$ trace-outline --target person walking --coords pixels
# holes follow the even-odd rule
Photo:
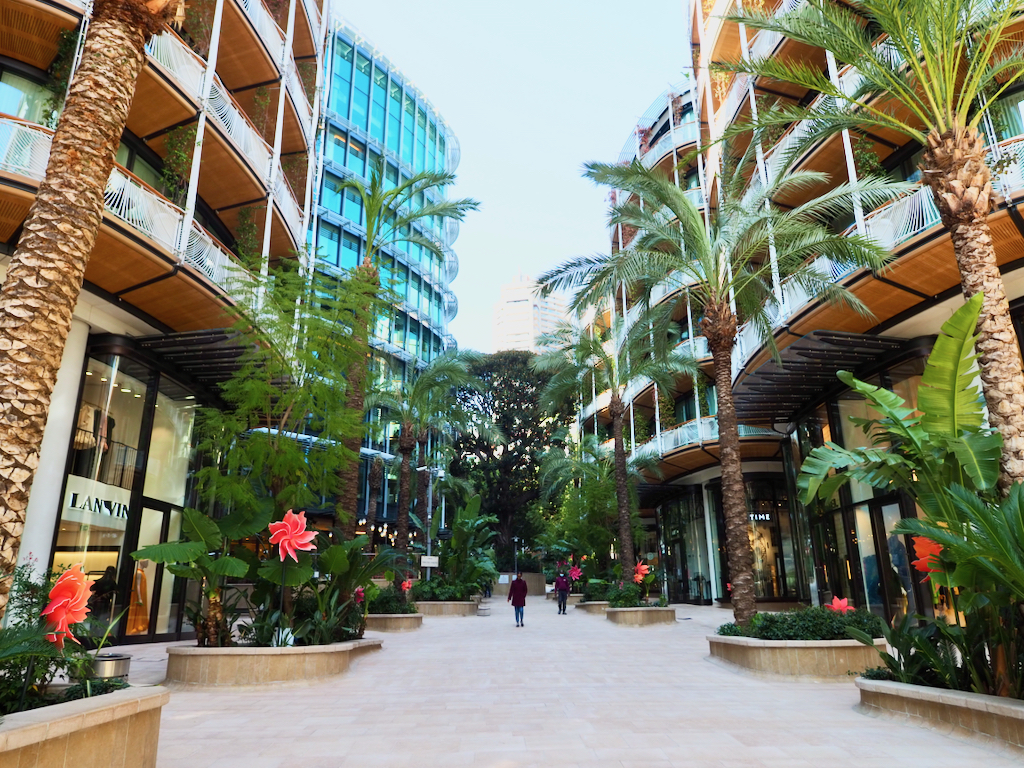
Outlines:
[[[558,613],[562,615],[566,614],[567,601],[570,590],[570,583],[564,572],[559,572],[559,575],[555,578],[554,587],[557,592]]]
[[[525,602],[528,591],[527,585],[523,577],[522,572],[518,572],[517,577],[510,586],[507,601],[511,603],[515,610],[516,626],[519,627],[524,626],[524,612]]]

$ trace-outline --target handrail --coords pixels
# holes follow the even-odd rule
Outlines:
[[[161,34],[152,37],[146,46],[146,52],[152,59],[174,76],[196,102],[200,99],[202,81],[206,68],[206,63],[198,56],[172,31],[168,29]]]
[[[240,150],[252,163],[258,177],[265,185],[268,178],[271,160],[271,148],[259,134],[249,119],[217,76],[213,79],[208,106],[209,113],[224,130]]]
[[[305,240],[305,231],[303,215],[290,185],[281,173],[276,184],[274,197],[286,226],[290,229],[297,245],[301,247]]]
[[[280,67],[284,53],[284,43],[285,35],[261,0],[236,0],[239,6],[244,10],[264,44],[270,53],[275,65]]]
[[[303,85],[297,73],[297,65],[292,62],[286,66],[287,72],[286,85],[307,142],[312,139],[312,109]]]

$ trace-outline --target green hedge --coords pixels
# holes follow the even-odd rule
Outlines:
[[[404,595],[392,585],[383,589],[379,589],[368,597],[367,614],[407,614],[416,613],[416,605],[412,602],[407,602]]]
[[[820,607],[813,607],[778,613],[759,613],[754,616],[747,627],[741,627],[733,623],[724,624],[718,628],[717,634],[723,636],[744,636],[767,640],[831,640],[850,639],[846,627],[858,628],[874,638],[882,637],[884,625],[881,618],[865,609],[859,609],[843,613]]]
[[[617,585],[613,584],[608,586],[606,596],[610,608],[628,608],[639,607],[642,605],[641,598],[641,590],[638,584],[631,583],[620,583]]]

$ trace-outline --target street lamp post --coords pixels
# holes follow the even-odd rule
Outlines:
[[[518,544],[519,538],[514,536],[513,538],[514,546],[514,574],[517,575],[518,573]]]

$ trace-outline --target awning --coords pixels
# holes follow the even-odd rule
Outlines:
[[[781,363],[771,359],[740,382],[735,388],[734,395],[738,420],[741,424],[758,425],[772,425],[792,422],[800,411],[822,399],[825,394],[839,385],[836,374],[840,370],[856,371],[884,356],[900,351],[909,341],[899,338],[820,330],[807,335],[780,351]]]
[[[157,356],[172,369],[181,372],[191,380],[208,387],[223,383],[241,366],[240,358],[247,348],[238,332],[222,329],[205,330],[141,337],[135,340],[141,348]]]

